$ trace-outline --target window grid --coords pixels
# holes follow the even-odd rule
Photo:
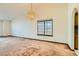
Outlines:
[[[42,21],[37,21],[37,35],[44,35],[44,36],[53,36],[53,20],[42,20]],[[38,25],[41,24],[41,26]],[[41,33],[42,30],[42,33]],[[41,24],[42,23],[42,24]],[[41,29],[42,28],[42,29]]]

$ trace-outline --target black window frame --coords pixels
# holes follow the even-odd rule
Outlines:
[[[53,36],[53,19],[49,19],[51,20],[38,20],[37,23],[37,35],[42,36]],[[45,22],[47,22],[50,21],[52,22],[52,28],[51,31],[52,29],[52,34],[51,35],[45,34]],[[38,31],[38,23],[40,22],[44,22],[44,34],[39,34]]]

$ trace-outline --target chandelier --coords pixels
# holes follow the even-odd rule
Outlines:
[[[27,17],[30,19],[35,19],[36,15],[37,14],[33,11],[32,4],[31,2],[30,9],[27,13]]]

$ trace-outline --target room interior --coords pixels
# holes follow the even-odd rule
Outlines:
[[[10,56],[8,55],[13,56],[32,56],[30,55],[37,56],[65,56],[63,55],[68,56],[74,56],[79,55],[79,48],[78,31],[78,26],[79,22],[78,20],[79,14],[78,16],[79,12],[79,8],[78,3],[1,3],[0,6],[0,53],[1,57],[3,55]]]

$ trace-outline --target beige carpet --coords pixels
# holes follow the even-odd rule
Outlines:
[[[75,52],[70,50],[67,45],[59,44],[55,43],[51,43],[42,41],[31,40],[22,38],[10,37],[3,37],[5,38],[0,38],[0,56],[75,56],[76,55]]]

